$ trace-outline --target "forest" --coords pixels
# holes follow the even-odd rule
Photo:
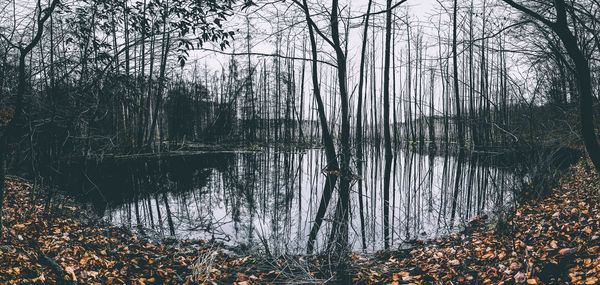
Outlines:
[[[0,284],[321,284],[600,284],[600,143],[597,132],[600,91],[600,0],[141,0],[0,0]]]

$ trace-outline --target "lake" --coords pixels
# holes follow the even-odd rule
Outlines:
[[[60,182],[92,204],[97,213],[113,224],[161,236],[185,239],[213,239],[241,249],[264,251],[266,247],[272,254],[305,252],[309,233],[319,204],[325,181],[325,152],[320,149],[285,151],[268,148],[255,152],[213,152],[130,159],[109,158],[72,164],[70,169]],[[389,202],[385,203],[383,192],[385,163],[383,153],[373,149],[366,152],[361,176],[353,182],[350,213],[349,240],[354,250],[376,251],[384,247],[384,205],[388,205],[389,239],[391,248],[396,248],[416,239],[429,239],[460,231],[463,225],[478,215],[493,214],[513,205],[514,189],[521,184],[523,178],[508,166],[499,166],[494,156],[469,153],[457,156],[433,151],[397,150],[391,165]],[[336,199],[334,198],[316,241],[316,250],[322,250],[331,227],[330,222]],[[361,198],[358,194],[359,187],[363,194]],[[359,201],[360,197],[363,205],[361,210]],[[362,211],[364,223],[360,219]]]

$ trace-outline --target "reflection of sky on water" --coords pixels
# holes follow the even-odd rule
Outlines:
[[[184,166],[184,176],[179,167],[163,165],[163,171],[144,172],[156,166],[147,163],[139,167],[131,166],[126,170],[117,170],[123,174],[129,171],[130,179],[124,181],[141,193],[130,198],[111,201],[104,215],[114,224],[132,226],[136,224],[136,202],[140,223],[165,235],[170,235],[169,215],[176,238],[218,239],[232,245],[241,244],[262,249],[266,244],[272,253],[285,252],[303,252],[318,205],[325,178],[321,171],[325,157],[321,150],[309,150],[302,152],[285,153],[268,150],[264,152],[234,154],[224,165],[217,168],[194,169],[195,162]],[[461,224],[480,214],[496,210],[509,202],[512,196],[511,189],[517,179],[507,171],[481,164],[474,158],[465,160],[460,166],[456,157],[423,155],[413,152],[399,151],[392,165],[390,187],[390,237],[392,248],[399,246],[403,241],[436,237],[458,230]],[[356,251],[361,249],[361,236],[364,231],[368,251],[383,248],[383,178],[384,162],[382,154],[369,154],[365,160],[362,181],[355,181],[352,190],[350,241]],[[317,242],[317,248],[322,248],[329,232],[332,204]],[[361,230],[358,188],[362,182],[365,228]],[[460,181],[456,183],[456,174],[460,172]]]

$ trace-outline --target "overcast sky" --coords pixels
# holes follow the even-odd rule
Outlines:
[[[237,31],[235,47],[229,48],[225,52],[245,52],[246,30],[245,15],[249,14],[252,27],[251,31],[252,52],[266,53],[271,54],[276,50],[273,44],[276,38],[277,24],[275,18],[276,12],[281,16],[297,15],[302,16],[300,9],[289,1],[281,3],[268,5],[260,5],[252,8],[247,12],[238,13],[228,24],[231,29]],[[439,3],[435,0],[409,0],[393,11],[399,16],[404,17],[406,8],[412,20],[421,22],[425,25],[434,13],[440,9]],[[351,62],[360,49],[362,34],[361,19],[353,19],[351,23],[351,29],[349,37],[349,59]],[[202,51],[194,53],[194,58],[213,69],[220,69],[229,60],[229,56],[224,56],[218,53]],[[362,15],[367,11],[368,0],[354,0],[339,7],[346,7],[344,11],[346,16],[349,7],[352,16]],[[385,3],[381,1],[374,1],[372,12],[385,10]],[[305,31],[306,23],[300,18],[302,22],[296,23],[296,32]],[[282,21],[279,27],[286,35],[287,28],[290,24]],[[295,38],[297,45],[301,48],[303,38]],[[376,19],[380,22],[384,19],[385,14],[379,14]],[[320,8],[311,5],[316,13]],[[214,47],[207,45],[206,49],[213,49]],[[381,37],[380,33],[376,33],[376,37]],[[330,5],[328,1],[323,5]],[[324,22],[323,29],[327,28]]]

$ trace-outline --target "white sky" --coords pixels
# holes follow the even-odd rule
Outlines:
[[[275,19],[278,11],[280,16],[297,15],[302,16],[300,9],[290,1],[273,5],[254,7],[249,10],[250,20],[253,27],[251,32],[252,52],[266,53],[269,54],[275,51],[274,41],[277,28],[277,24]],[[408,7],[410,17],[421,22],[426,22],[439,6],[437,0],[409,0],[394,10],[399,16],[404,16],[405,11]],[[235,44],[237,52],[245,52],[246,36],[246,28],[245,17],[246,13],[240,13],[228,23],[237,34]],[[362,35],[361,19],[356,19],[352,21],[352,27],[349,37],[349,57],[350,62],[357,55],[360,50]],[[202,65],[205,63],[212,69],[219,70],[226,65],[229,58],[218,53],[202,51],[194,54]],[[368,0],[354,0],[339,6],[341,7],[350,7],[352,17],[366,13]],[[375,0],[373,4],[372,12],[381,11],[385,9],[385,2]],[[296,24],[296,30],[306,28],[305,21],[301,18],[302,22]],[[383,24],[384,14],[379,14],[375,18]],[[298,48],[302,49],[302,38],[296,38]],[[285,26],[290,25],[285,23],[281,23],[279,28],[287,30]],[[234,48],[229,48],[224,52],[233,52]],[[323,22],[322,29],[326,31],[326,23]],[[344,14],[340,16],[347,16],[347,9],[344,9]],[[329,1],[326,1],[325,5],[330,5]],[[206,46],[206,48],[212,49],[213,47]],[[344,27],[340,25],[341,30]],[[380,33],[375,35],[379,37]],[[309,4],[316,10],[313,5]]]

